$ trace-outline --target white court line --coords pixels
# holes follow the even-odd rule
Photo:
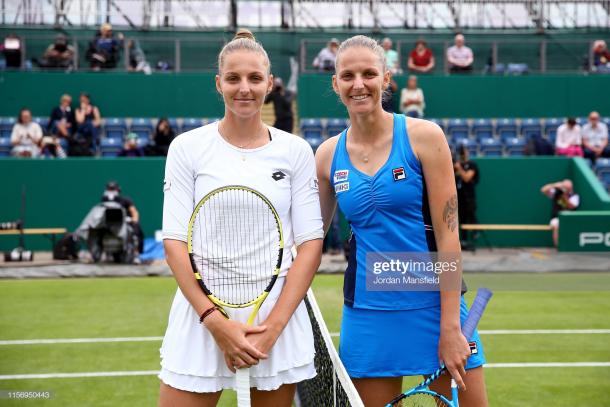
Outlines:
[[[135,376],[154,376],[158,375],[159,371],[116,371],[114,372],[92,372],[70,373],[57,373],[35,374],[0,375],[0,380],[20,380],[43,379],[70,378],[114,377]],[[535,362],[531,363],[490,363],[485,365],[485,368],[538,368],[561,367],[610,367],[610,362],[556,362],[542,363]]]
[[[1,340],[0,345],[25,345],[48,344],[92,343],[134,342],[141,342],[160,341],[164,338],[161,336],[152,336],[148,337],[128,337],[106,338],[69,338],[47,339],[15,340]],[[549,334],[610,334],[610,329],[551,329],[547,330],[481,330],[477,332],[482,335],[526,335]],[[339,337],[339,332],[330,333],[332,337]]]

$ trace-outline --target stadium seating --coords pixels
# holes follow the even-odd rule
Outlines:
[[[444,133],[445,131],[445,127],[444,122],[442,119],[430,118],[426,118],[426,120],[431,121],[438,125],[443,131]]]
[[[527,119],[522,119],[520,128],[520,132],[521,136],[527,139],[537,137],[541,137],[542,133],[542,128],[541,124],[540,119],[534,118],[525,118]]]
[[[0,137],[0,157],[5,157],[10,156],[10,154],[12,147],[10,141],[10,137]]]
[[[472,126],[472,133],[477,140],[481,140],[485,138],[490,138],[494,136],[492,121],[489,119],[474,119]]]
[[[610,158],[597,158],[595,165],[595,172],[598,177],[607,189],[610,188]]]
[[[130,132],[136,133],[139,139],[143,139],[148,140],[150,139],[154,131],[154,125],[152,119],[148,118],[133,118],[130,128]]]
[[[337,118],[329,118],[326,127],[326,131],[327,137],[331,137],[336,135],[340,133],[348,127],[349,123],[347,119]]]
[[[457,140],[456,141],[456,150],[460,145],[465,147],[469,153],[470,156],[473,157],[477,155],[478,146],[477,145],[476,141],[466,138],[461,138]]]
[[[544,134],[554,145],[558,127],[562,124],[564,120],[560,118],[549,118],[545,120],[544,130]]]
[[[324,140],[320,137],[307,137],[306,140],[312,148],[313,152],[315,153],[317,149],[322,143]]]
[[[4,118],[0,118],[0,138],[10,138],[14,124],[16,123],[16,119],[12,117],[2,117]]]
[[[508,156],[521,156],[525,155],[526,143],[524,139],[516,137],[510,137],[504,139],[505,151]]]
[[[181,132],[186,132],[199,127],[203,126],[206,122],[202,119],[198,118],[185,118],[183,121],[182,125]]]
[[[103,138],[100,145],[101,155],[104,157],[116,157],[121,150],[123,145],[123,140],[115,137],[108,138]]]
[[[496,124],[496,133],[503,141],[507,138],[518,137],[518,134],[516,120],[512,118],[503,118],[498,120]]]
[[[323,131],[322,120],[313,118],[309,118],[307,119],[302,119],[300,127],[301,129],[301,134],[304,138],[308,139],[323,138]]]
[[[38,124],[41,128],[44,134],[46,131],[46,129],[48,122],[49,119],[46,117],[34,117],[33,116],[32,121]]]
[[[127,132],[127,124],[125,118],[106,118],[104,124],[105,134],[107,138],[113,138],[123,140]]]
[[[176,135],[180,133],[180,127],[178,123],[178,119],[176,118],[168,118],[169,123],[171,128],[174,132]]]
[[[455,140],[468,139],[470,130],[468,123],[465,119],[449,119],[447,126],[447,132],[448,136]]]
[[[501,157],[503,153],[503,148],[502,143],[498,140],[492,137],[486,137],[481,139],[480,140],[479,149],[480,155],[490,157]]]

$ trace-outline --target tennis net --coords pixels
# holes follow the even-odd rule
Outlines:
[[[315,346],[315,365],[317,373],[316,377],[298,384],[295,401],[296,407],[364,407],[355,388],[338,356],[333,344],[332,340],[313,293],[310,289],[305,299],[305,301],[313,330]]]

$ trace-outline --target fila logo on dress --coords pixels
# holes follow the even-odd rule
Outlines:
[[[392,170],[393,176],[394,181],[398,181],[406,179],[406,174],[404,168],[405,167],[397,167],[399,168],[395,168]]]

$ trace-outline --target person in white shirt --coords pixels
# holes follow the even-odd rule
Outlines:
[[[41,144],[43,136],[42,130],[39,124],[32,121],[32,115],[30,110],[25,108],[20,111],[17,122],[13,127],[11,135],[11,144],[13,147],[10,153],[14,156],[21,157],[39,157],[41,150]]]
[[[588,117],[588,123],[583,126],[582,131],[582,138],[584,150],[584,156],[594,162],[598,157],[610,157],[610,148],[608,145],[608,129],[605,123],[600,122],[600,116],[598,112],[592,111]]]
[[[166,163],[164,186],[163,225],[162,230],[167,261],[179,285],[173,302],[166,332],[160,351],[161,359],[159,406],[216,406],[223,389],[236,389],[236,369],[250,367],[252,405],[291,407],[297,383],[315,376],[313,334],[303,299],[320,263],[323,233],[316,172],[312,149],[304,139],[266,125],[261,120],[261,111],[266,95],[273,90],[273,82],[268,55],[249,30],[240,30],[219,54],[216,87],[224,100],[225,114],[221,120],[179,135],[170,145]],[[189,220],[196,203],[212,190],[227,185],[242,185],[255,189],[268,198],[280,217],[284,234],[284,252],[278,278],[267,299],[262,305],[252,327],[245,324],[253,308],[225,309],[230,319],[224,317],[200,288],[193,274],[187,248],[187,232]],[[299,248],[294,260],[290,254],[293,247]],[[194,256],[203,255],[195,243]]]
[[[399,64],[399,59],[398,52],[392,49],[393,44],[390,38],[387,37],[382,40],[382,46],[385,52],[386,58],[386,64],[389,71],[393,74],[398,74],[402,73],[402,69],[400,69]]]
[[[566,122],[558,127],[555,143],[556,154],[571,157],[583,157],[582,142],[581,127],[577,123],[575,118],[568,118]]]
[[[406,116],[418,118],[422,118],[424,115],[425,104],[423,91],[418,86],[417,81],[417,77],[413,75],[409,76],[406,88],[402,89],[400,100],[400,109]]]
[[[339,40],[333,37],[328,43],[326,47],[321,50],[315,58],[313,62],[314,67],[321,71],[329,71],[334,72],[335,67],[336,53],[339,46]]]
[[[454,39],[455,46],[449,47],[446,54],[449,65],[449,69],[451,73],[460,73],[471,72],[473,68],[474,57],[471,49],[465,45],[465,40],[463,34],[457,34]]]

